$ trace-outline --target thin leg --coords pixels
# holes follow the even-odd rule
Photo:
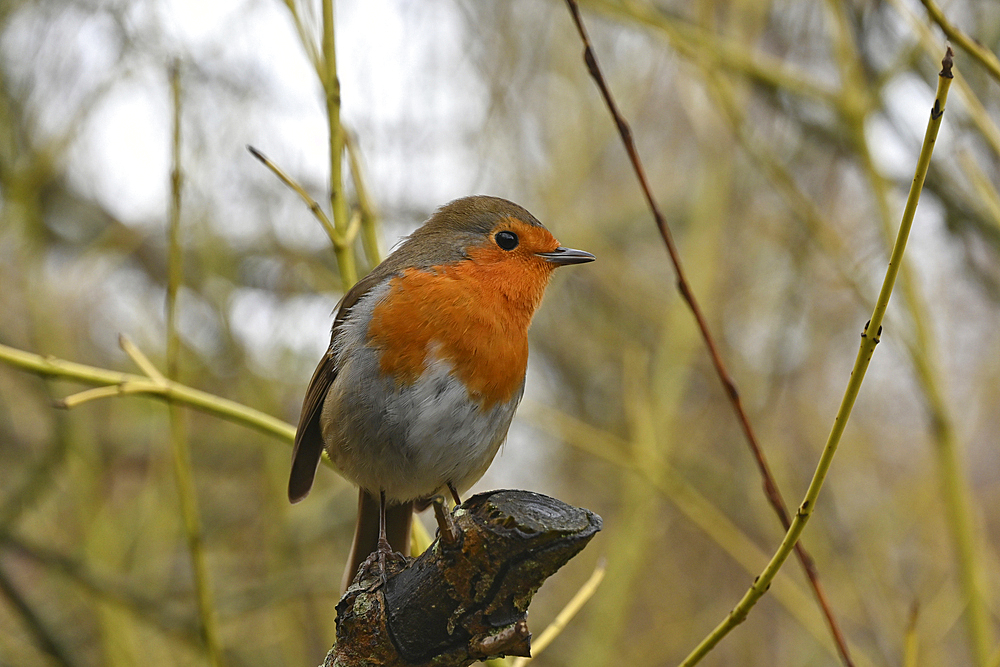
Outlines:
[[[346,590],[358,576],[377,586],[381,586],[391,573],[406,567],[406,558],[395,550],[409,552],[409,536],[414,508],[414,502],[391,503],[385,494],[360,490],[357,522],[350,556],[343,580],[342,590]]]
[[[377,554],[380,575],[383,586],[387,579],[387,572],[386,563],[387,557],[391,556],[393,552],[392,548],[387,539],[386,528],[386,498],[384,490],[380,490],[379,509],[379,532]]]
[[[439,496],[435,496],[432,500],[436,520],[438,524],[440,538],[442,543],[449,546],[456,545],[460,539],[459,531],[453,519],[452,515],[445,506],[443,497]]]
[[[388,554],[392,554],[392,549],[387,539],[386,526],[386,500],[385,491],[381,489],[379,503],[379,527],[378,550]]]
[[[455,502],[456,506],[461,505],[461,499],[458,492],[453,483],[449,481],[447,484],[449,490]]]

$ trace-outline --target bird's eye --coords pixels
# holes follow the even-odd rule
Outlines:
[[[494,237],[498,246],[505,250],[510,251],[517,247],[519,241],[518,237],[515,233],[508,231],[500,231]]]

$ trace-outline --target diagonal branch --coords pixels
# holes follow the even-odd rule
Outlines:
[[[777,573],[791,553],[815,508],[816,503],[858,396],[867,370],[882,332],[882,323],[900,268],[917,206],[941,123],[952,78],[953,52],[948,46],[939,75],[938,86],[910,190],[890,257],[889,263],[871,318],[861,334],[861,342],[852,371],[834,422],[811,481],[790,528],[771,560],[739,602],[710,634],[706,636],[681,664],[685,667],[695,665],[737,625],[747,618],[750,610],[766,592]]]
[[[963,32],[948,20],[939,6],[932,0],[921,0],[930,17],[941,29],[949,39],[965,51],[971,57],[982,65],[996,81],[1000,83],[1000,59],[986,48]]]
[[[680,256],[669,227],[653,196],[629,126],[619,110],[599,66],[575,0],[566,0],[584,47],[584,59],[590,74],[598,87],[615,123],[642,190],[667,249],[675,269],[678,290],[692,312],[707,348],[713,365],[736,415],[761,474],[765,494],[786,532],[792,526],[787,508],[743,406],[736,385],[725,366],[705,318],[685,276]],[[853,667],[845,640],[827,601],[813,559],[801,544],[796,543],[795,552],[809,580],[845,665]]]

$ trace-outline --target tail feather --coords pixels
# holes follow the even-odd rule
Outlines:
[[[346,591],[363,561],[377,548],[379,524],[379,499],[361,489],[359,493],[359,500],[355,533],[350,554],[342,580],[342,591]],[[388,541],[394,550],[409,556],[411,526],[414,509],[412,501],[401,504],[389,504],[386,508],[386,533]]]

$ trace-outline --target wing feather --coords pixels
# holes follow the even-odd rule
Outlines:
[[[337,369],[333,351],[339,328],[346,318],[351,308],[371,289],[397,271],[398,258],[395,262],[391,256],[348,291],[336,308],[331,334],[331,343],[311,378],[302,407],[294,443],[288,489],[289,500],[295,504],[307,496],[311,488],[324,448],[320,419],[325,399],[337,375]]]

